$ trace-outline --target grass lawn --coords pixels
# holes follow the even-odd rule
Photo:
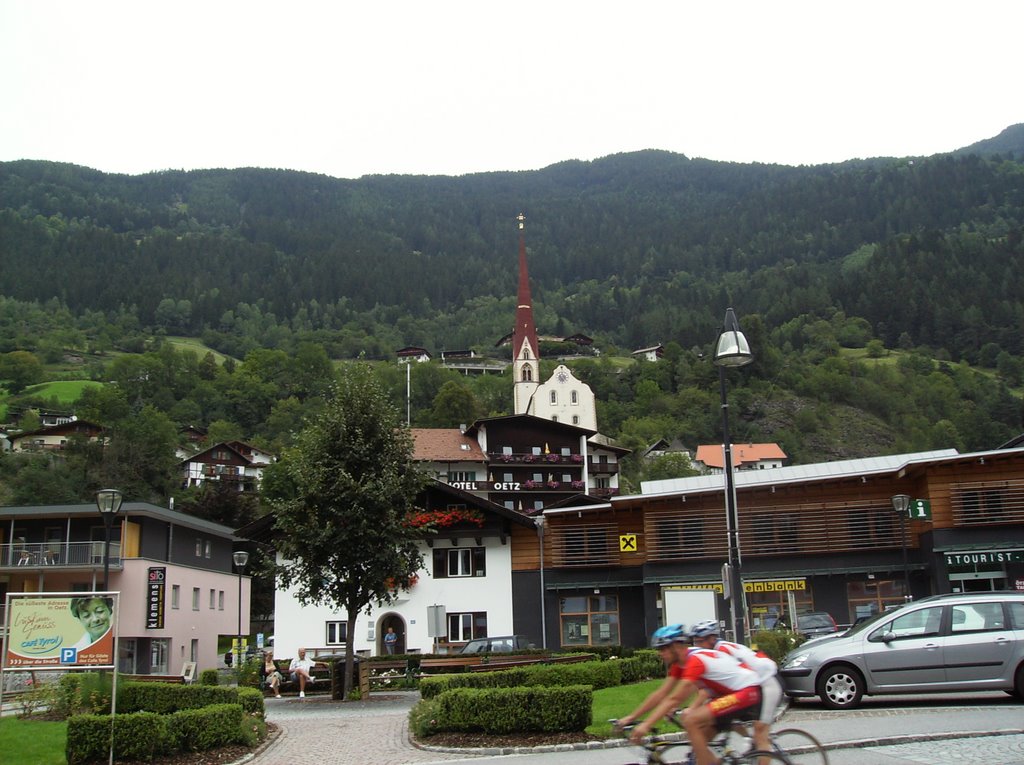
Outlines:
[[[66,722],[48,722],[18,719],[13,717],[2,717],[0,721],[0,751],[9,755],[16,753],[13,760],[23,765],[66,765],[65,753],[67,726]]]
[[[61,405],[70,405],[77,401],[86,388],[103,386],[103,383],[86,380],[71,380],[69,381],[57,381],[38,384],[28,387],[25,392],[48,399],[55,396]]]
[[[207,352],[212,353],[215,360],[218,365],[222,365],[228,357],[205,345],[198,338],[182,336],[167,336],[166,341],[175,347],[176,350],[190,350],[195,352],[200,359],[205,356]]]
[[[639,706],[646,696],[662,684],[663,678],[635,684],[608,688],[593,692],[592,723],[585,732],[605,738],[615,738],[618,734],[612,728],[608,720],[623,717]],[[658,732],[679,732],[679,728],[670,722],[662,721],[654,729]]]

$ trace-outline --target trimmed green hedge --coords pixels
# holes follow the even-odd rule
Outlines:
[[[591,722],[592,690],[589,686],[576,685],[556,688],[535,686],[527,687],[482,689],[462,688],[447,691],[441,694],[430,704],[435,715],[433,722],[436,730],[491,733],[583,731]]]
[[[114,723],[114,757],[119,760],[151,760],[156,756],[180,752],[199,751],[249,741],[243,728],[244,714],[240,704],[216,704],[200,709],[187,709],[166,715],[149,712],[138,712],[116,715]],[[111,717],[98,715],[77,715],[68,719],[66,754],[69,765],[76,765],[108,759]]]
[[[422,678],[420,682],[421,697],[425,699],[434,698],[446,691],[458,688],[505,688],[529,686],[553,686],[586,685],[596,689],[611,687],[622,684],[622,669],[619,661],[594,661],[570,664],[535,665],[491,672],[449,674]]]
[[[634,652],[632,657],[610,660],[619,664],[622,676],[622,684],[631,684],[648,680],[654,678],[664,678],[666,668],[657,651],[650,649],[641,649]]]
[[[264,704],[263,695],[258,689],[200,685],[185,685],[151,682],[126,682],[119,685],[118,694],[118,713],[128,713],[147,711],[163,714],[170,714],[180,710],[201,708],[217,704],[239,704],[245,713],[264,713]]]

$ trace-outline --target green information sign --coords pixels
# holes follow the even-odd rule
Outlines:
[[[910,504],[908,508],[908,515],[911,520],[932,520],[932,514],[930,501],[923,499],[915,499]]]

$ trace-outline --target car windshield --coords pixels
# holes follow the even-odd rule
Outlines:
[[[853,625],[845,634],[848,635],[856,634],[871,628],[884,618],[888,618],[892,617],[895,611],[904,608],[904,605],[901,605],[896,608],[883,611],[873,615]]]
[[[807,614],[799,617],[798,624],[800,628],[804,629],[820,627],[824,627],[833,628],[833,623],[830,617],[824,614]]]

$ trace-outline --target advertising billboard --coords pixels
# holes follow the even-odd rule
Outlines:
[[[5,669],[54,669],[78,667],[114,667],[114,634],[117,617],[117,599],[115,593],[91,593],[8,595],[8,623],[10,627],[3,665]]]

